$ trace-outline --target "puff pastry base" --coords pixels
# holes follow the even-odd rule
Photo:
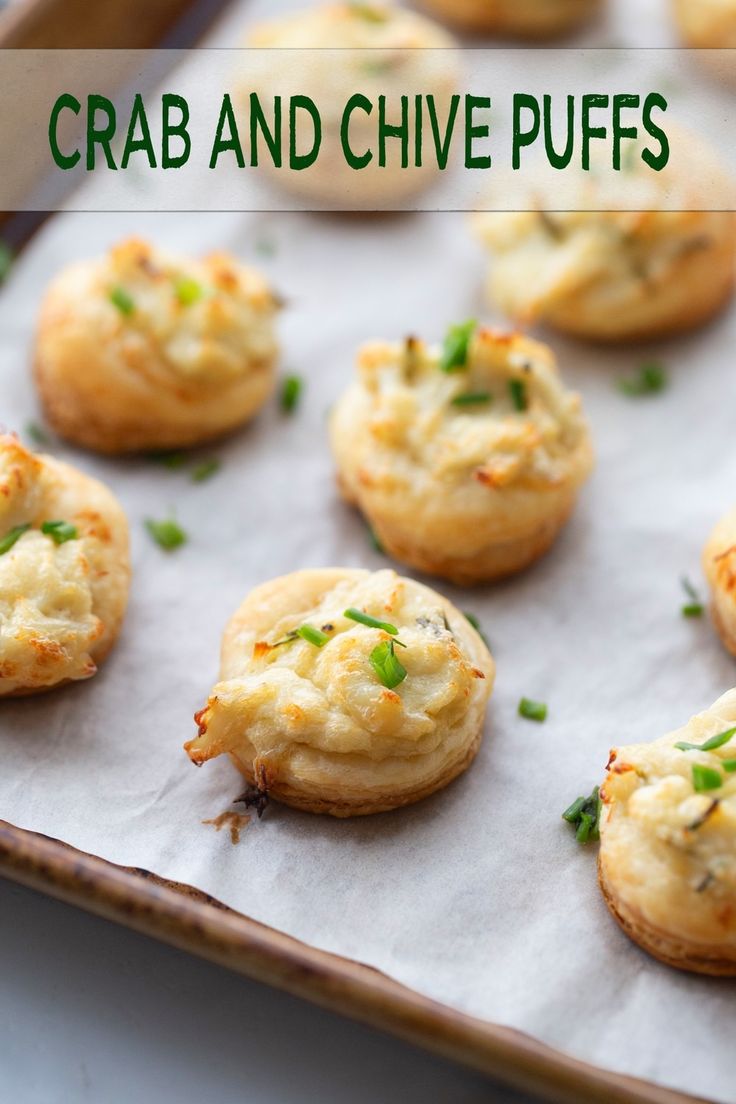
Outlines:
[[[728,955],[720,956],[713,947],[675,939],[666,932],[648,922],[641,913],[629,907],[616,892],[606,874],[605,863],[599,860],[598,867],[598,879],[601,892],[611,913],[626,934],[645,951],[669,966],[695,973],[721,977],[736,977],[736,958]]]

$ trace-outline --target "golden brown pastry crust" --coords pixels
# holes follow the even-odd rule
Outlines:
[[[296,572],[256,587],[230,621],[223,637],[220,679],[204,709],[197,714],[198,736],[184,746],[196,765],[226,753],[246,779],[280,801],[306,811],[342,817],[385,811],[415,802],[447,785],[471,763],[481,742],[486,705],[494,679],[494,663],[478,633],[458,610],[434,591],[388,570],[372,573],[356,569],[315,569]],[[342,617],[345,609],[354,606],[396,626],[406,649],[395,648],[409,674],[394,690],[382,686],[368,661],[371,650],[390,635]],[[290,631],[304,623],[329,627],[330,643],[319,649],[301,640],[279,644]]]
[[[736,690],[731,690],[681,729],[650,744],[613,749],[601,795],[603,806],[600,827],[599,883],[607,905],[626,933],[645,950],[676,968],[718,976],[736,976],[736,777],[731,768],[736,752],[732,730],[736,728]],[[707,786],[696,781],[695,769],[709,775]],[[708,750],[701,746],[716,736],[724,737]],[[681,748],[680,743],[697,746]]]
[[[592,468],[592,447],[577,395],[563,390],[550,349],[520,336],[479,329],[471,344],[467,369],[449,374],[441,371],[438,351],[413,340],[411,347],[381,343],[366,346],[359,355],[359,379],[337,403],[330,418],[330,436],[343,496],[365,514],[385,550],[399,561],[466,586],[520,571],[548,550],[573,509],[580,487]],[[492,402],[471,407],[453,405],[458,393],[491,390]],[[525,412],[513,410],[508,390],[512,380],[524,387],[530,404]],[[413,365],[409,376],[404,369],[409,354]]]
[[[686,44],[694,48],[736,49],[736,0],[672,0],[673,12],[683,38]],[[730,63],[733,73],[733,59]]]
[[[526,37],[533,39],[554,37],[572,29],[589,20],[601,8],[601,0],[422,0],[423,6],[440,18],[468,31]]]
[[[29,526],[8,552],[0,556],[0,696],[16,696],[49,690],[70,681],[91,677],[117,640],[127,604],[130,574],[127,521],[121,507],[106,486],[51,456],[30,454],[13,435],[0,436],[0,537],[19,526]],[[40,530],[44,521],[66,521],[76,528],[78,537],[58,545]]]
[[[714,625],[724,645],[732,654],[736,655],[736,510],[732,510],[719,521],[713,530],[703,550],[702,560],[703,568],[711,593],[711,614]]]
[[[220,253],[198,262],[182,261],[163,255],[145,242],[132,238],[115,247],[106,258],[72,264],[58,275],[47,291],[39,317],[34,370],[37,387],[48,421],[62,437],[103,454],[190,447],[228,433],[252,417],[273,391],[277,348],[272,329],[277,302],[260,275]],[[134,305],[128,315],[116,307],[110,297],[121,290]],[[186,301],[187,286],[195,289],[195,300]]]

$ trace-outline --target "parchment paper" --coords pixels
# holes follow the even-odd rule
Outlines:
[[[363,339],[417,334],[439,339],[448,323],[473,316],[493,321],[480,293],[485,261],[462,216],[61,215],[51,221],[18,263],[0,298],[0,421],[17,430],[38,416],[29,372],[31,337],[41,290],[59,266],[135,231],[181,251],[225,247],[263,267],[290,303],[282,318],[283,368],[306,377],[305,401],[291,419],[272,405],[243,433],[204,454],[222,458],[222,472],[203,485],[147,461],[104,461],[57,444],[53,451],[110,483],[128,511],[133,537],[134,578],[129,614],[118,647],[95,679],[40,697],[0,705],[0,817],[119,863],[137,865],[209,892],[237,910],[326,950],[354,957],[453,1007],[524,1031],[589,1062],[733,1104],[736,1099],[736,985],[676,973],[645,956],[616,928],[595,887],[595,848],[581,849],[559,815],[569,802],[600,781],[611,744],[652,739],[679,725],[736,682],[735,663],[720,647],[708,622],[682,619],[679,577],[685,571],[699,583],[699,550],[714,521],[733,502],[736,472],[734,433],[736,312],[732,309],[705,332],[643,350],[606,351],[552,338],[568,383],[582,391],[597,445],[598,468],[558,546],[536,567],[509,583],[465,592],[435,582],[454,602],[480,616],[499,666],[484,743],[473,769],[442,794],[398,813],[345,821],[303,815],[275,805],[246,828],[238,845],[202,822],[224,811],[243,785],[224,759],[194,770],[181,748],[217,674],[218,641],[225,621],[253,584],[301,567],[341,564],[378,568],[387,562],[370,547],[363,522],[337,499],[326,437],[325,412],[352,374],[354,350]],[[670,370],[670,389],[652,398],[628,399],[615,389],[615,379],[655,356]],[[142,527],[145,516],[163,517],[174,506],[190,543],[170,556],[151,543]],[[515,715],[522,694],[549,702],[549,720],[538,726]]]

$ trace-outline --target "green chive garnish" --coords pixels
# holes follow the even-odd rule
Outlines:
[[[399,631],[397,627],[387,622],[381,621],[356,608],[352,607],[344,611],[343,616],[348,619],[358,622],[369,627],[380,629],[393,636],[398,635]]]
[[[368,527],[368,533],[370,542],[375,552],[385,555],[385,550],[380,540],[375,531],[372,527]]]
[[[726,759],[728,760],[723,760],[721,765],[726,772],[732,773],[736,772],[736,759]]]
[[[4,282],[8,275],[12,266],[14,258],[13,252],[9,245],[0,239],[0,285]]]
[[[539,722],[545,721],[547,717],[548,709],[546,704],[523,697],[519,702],[518,711],[519,715],[525,718]]]
[[[280,402],[283,412],[291,414],[296,408],[300,399],[303,386],[303,381],[299,376],[291,375],[285,378],[282,385]]]
[[[163,451],[149,454],[151,460],[170,470],[179,470],[185,466],[188,458],[186,452],[176,451]]]
[[[370,662],[380,682],[388,689],[392,689],[401,683],[407,676],[407,672],[396,656],[393,640],[384,641],[375,647],[370,654]]]
[[[197,483],[206,481],[218,472],[221,466],[221,462],[216,458],[210,458],[202,461],[193,468],[190,475],[191,481]]]
[[[383,23],[387,21],[387,13],[380,8],[375,7],[368,3],[359,2],[359,0],[350,0],[349,7],[354,14],[368,22],[377,23]]]
[[[622,393],[633,397],[658,393],[666,388],[668,381],[666,370],[661,363],[651,362],[642,365],[638,374],[619,380],[617,386]]]
[[[490,644],[483,630],[480,622],[476,615],[468,611],[464,611],[465,618],[478,633],[486,646],[490,649]]]
[[[135,305],[133,299],[124,288],[118,286],[111,290],[109,296],[110,300],[124,316],[129,316],[135,311]]]
[[[321,630],[309,625],[304,624],[296,630],[296,634],[309,643],[319,648],[323,647],[330,639],[329,635]]]
[[[602,803],[599,794],[599,787],[595,787],[589,797],[580,797],[568,807],[562,815],[563,819],[576,828],[576,838],[579,843],[585,844],[599,840],[599,826]]]
[[[30,523],[26,523],[12,528],[0,541],[0,556],[8,552],[25,532],[31,528]]]
[[[700,793],[716,789],[721,787],[723,781],[722,776],[719,771],[710,767],[699,764],[693,764],[692,769],[692,777],[694,789]]]
[[[509,379],[509,390],[514,408],[519,412],[527,411],[528,405],[526,382],[520,379]]]
[[[70,523],[62,520],[43,521],[41,528],[42,533],[51,537],[55,544],[60,545],[70,540],[78,539],[78,531],[76,527]]]
[[[50,438],[42,426],[34,422],[29,422],[26,426],[26,435],[36,444],[42,446],[50,444]]]
[[[680,750],[688,750],[711,751],[719,748],[727,743],[736,732],[735,726],[708,739],[702,744],[696,744],[688,742],[679,742],[675,743],[674,747]]]
[[[158,521],[146,518],[145,526],[150,535],[161,548],[167,551],[174,550],[187,542],[188,536],[175,520],[169,519]]]
[[[478,392],[468,392],[459,394],[451,399],[451,404],[458,407],[473,406],[487,404],[492,402],[493,398],[492,393],[485,391]]]
[[[204,294],[202,286],[193,278],[185,275],[182,275],[176,279],[174,287],[176,297],[182,306],[190,306],[199,300]]]
[[[476,320],[472,319],[462,323],[450,326],[444,340],[440,364],[442,371],[449,373],[464,369],[467,363],[470,344],[477,325]]]
[[[687,577],[682,577],[681,582],[683,589],[691,600],[680,608],[683,617],[690,618],[700,617],[704,613],[704,608],[699,595],[695,588]]]

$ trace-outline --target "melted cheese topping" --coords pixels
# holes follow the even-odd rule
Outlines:
[[[90,568],[80,540],[72,540],[58,546],[47,536],[36,530],[28,530],[15,544],[11,550],[0,557],[0,687],[5,694],[16,688],[49,686],[68,679],[82,679],[94,675],[96,667],[89,650],[102,633],[102,624],[92,611],[92,590],[90,584]],[[0,513],[0,529],[5,533],[5,524]]]
[[[683,729],[650,744],[620,747],[613,751],[602,793],[605,806],[601,829],[605,847],[607,832],[615,835],[617,846],[626,848],[627,859],[643,893],[656,891],[658,876],[655,868],[658,864],[665,876],[682,880],[683,888],[718,899],[732,898],[736,890],[736,774],[727,770],[723,763],[736,762],[736,736],[714,751],[680,750],[674,746],[676,742],[702,743],[736,725],[736,691],[732,690],[705,712],[693,718]],[[722,785],[704,792],[695,791],[692,768],[696,764],[717,772]]]
[[[736,0],[675,0],[675,10],[677,18],[687,38],[695,46],[727,49],[736,47]]]
[[[471,706],[490,694],[493,669],[489,656],[485,673],[471,662],[448,623],[441,600],[429,590],[386,570],[373,573],[354,573],[323,592],[316,603],[300,609],[296,599],[294,611],[275,619],[265,634],[244,623],[230,651],[230,664],[224,663],[223,680],[216,685],[205,709],[198,715],[200,735],[186,747],[193,761],[200,762],[225,752],[236,752],[246,741],[258,757],[309,748],[333,755],[360,755],[377,762],[390,757],[417,757],[433,752],[452,731],[462,724]],[[376,646],[391,639],[400,640],[406,647],[395,646],[395,652],[408,674],[394,690],[383,686],[369,659]],[[355,607],[400,629],[397,637],[343,617],[345,609]],[[329,641],[319,648],[298,637],[279,644],[304,623],[328,633]]]
[[[492,213],[478,216],[475,224],[482,239],[495,255],[491,287],[502,308],[515,317],[531,319],[544,316],[590,288],[609,288],[612,305],[642,291],[648,284],[664,281],[674,266],[691,253],[712,247],[722,227],[718,216],[696,211],[597,212],[580,210],[565,212]]]
[[[115,632],[124,610],[127,593],[127,533],[122,512],[104,487],[50,457],[34,456],[11,434],[0,436],[0,542],[20,528],[24,530],[0,557],[0,696],[19,690],[33,690],[91,676],[96,671],[94,656],[109,645],[103,635]],[[75,525],[78,536],[59,544],[41,530],[42,522],[56,520]]]
[[[223,254],[214,254],[200,261],[172,257],[135,238],[115,246],[104,259],[77,264],[64,273],[66,300],[73,300],[77,321],[95,327],[105,340],[122,342],[130,348],[129,364],[138,362],[147,349],[154,347],[157,356],[180,381],[215,388],[243,378],[277,352],[273,324],[278,303],[259,274]],[[129,312],[120,311],[112,299],[121,295],[132,304]]]
[[[564,390],[548,350],[539,344],[481,329],[472,340],[466,366],[448,373],[440,368],[441,349],[412,340],[404,344],[372,344],[363,349],[359,358],[359,381],[352,394],[360,399],[360,416],[354,427],[356,439],[369,435],[373,477],[379,482],[384,465],[396,487],[421,479],[444,484],[447,489],[472,479],[484,486],[498,488],[514,484],[528,488],[557,485],[566,478],[571,454],[588,438],[578,394]],[[453,401],[467,394],[489,395],[488,400],[460,406]],[[516,409],[511,384],[522,389],[527,409]]]

